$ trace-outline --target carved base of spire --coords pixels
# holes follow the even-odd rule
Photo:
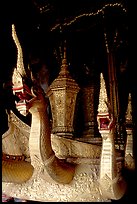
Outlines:
[[[65,132],[56,132],[56,135],[60,137],[60,136],[66,138],[72,139],[73,138],[73,133],[69,133],[69,132],[67,132],[65,133]],[[53,132],[53,131],[52,131]],[[54,133],[53,133],[54,134]]]
[[[133,135],[132,130],[127,130],[127,139],[125,151],[125,167],[130,170],[134,170],[135,168],[135,160],[133,156]]]

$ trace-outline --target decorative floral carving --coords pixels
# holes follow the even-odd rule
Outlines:
[[[98,179],[99,169],[99,165],[87,165],[83,164],[85,165],[79,165],[79,167],[77,168],[75,176],[73,181],[69,185],[59,184],[55,182],[47,181],[41,177],[41,173],[35,171],[32,177],[26,184],[20,185],[13,184],[3,183],[3,192],[7,192],[7,188],[10,195],[24,199],[24,198],[30,200],[43,201],[62,202],[95,202],[100,201],[98,202],[108,201],[107,197],[104,199],[101,194],[99,188],[97,180]]]

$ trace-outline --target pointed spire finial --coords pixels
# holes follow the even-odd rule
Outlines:
[[[67,64],[67,59],[66,50],[67,52],[66,45],[66,40],[64,41],[64,45],[63,56],[62,65],[65,64]]]
[[[131,98],[131,93],[129,93],[128,100],[128,104],[126,114],[126,123],[131,123],[132,121],[132,111]]]
[[[61,70],[59,75],[68,75],[69,74],[67,61],[66,51],[67,53],[66,44],[66,39],[64,42],[63,58],[62,61]]]
[[[101,73],[100,76],[100,87],[99,102],[98,109],[98,113],[104,113],[108,112],[108,108],[107,103],[108,102],[107,93],[106,89],[105,82],[103,75],[103,73]]]

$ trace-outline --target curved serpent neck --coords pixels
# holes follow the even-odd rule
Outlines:
[[[126,183],[121,174],[121,172],[118,172],[116,158],[115,152],[114,137],[114,133],[112,129],[111,131],[109,131],[101,133],[102,139],[103,137],[102,144],[101,162],[100,167],[100,186],[103,194],[111,199],[115,199],[117,200],[121,198],[124,194],[126,190]]]
[[[72,180],[74,175],[75,169],[74,165],[71,164],[59,159],[56,157],[51,145],[51,133],[49,120],[47,111],[46,106],[47,108],[47,103],[42,104],[42,100],[37,100],[35,101],[34,101],[33,105],[30,111],[32,115],[32,120],[30,136],[29,143],[31,162],[32,161],[33,164],[33,157],[37,156],[44,165],[46,170],[51,178],[57,182],[62,183],[70,183]]]
[[[52,151],[50,136],[51,135],[50,126],[47,110],[46,110],[45,106],[43,106],[41,101],[36,101],[30,110],[30,111],[32,115],[31,129],[29,143],[30,151],[30,155],[31,153],[37,155],[43,162],[49,158],[53,153],[54,155],[53,149]]]
[[[104,134],[106,133],[102,133],[102,145],[101,162],[100,176],[101,180],[106,174],[110,179],[114,179],[117,175],[116,159],[115,150],[113,134],[113,131],[109,131],[111,132]]]

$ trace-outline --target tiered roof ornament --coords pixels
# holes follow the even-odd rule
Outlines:
[[[64,47],[64,53],[62,61],[61,69],[58,76],[52,83],[48,89],[47,92],[47,94],[49,97],[50,102],[52,111],[53,118],[53,122],[52,133],[56,133],[59,135],[61,135],[67,137],[72,137],[74,131],[73,127],[73,123],[74,113],[76,101],[77,94],[80,88],[74,79],[73,80],[71,76],[69,73],[67,61],[66,56],[66,47]]]
[[[107,93],[104,79],[103,74],[102,72],[100,75],[100,87],[99,102],[98,109],[98,113],[101,114],[108,112],[107,99]]]

